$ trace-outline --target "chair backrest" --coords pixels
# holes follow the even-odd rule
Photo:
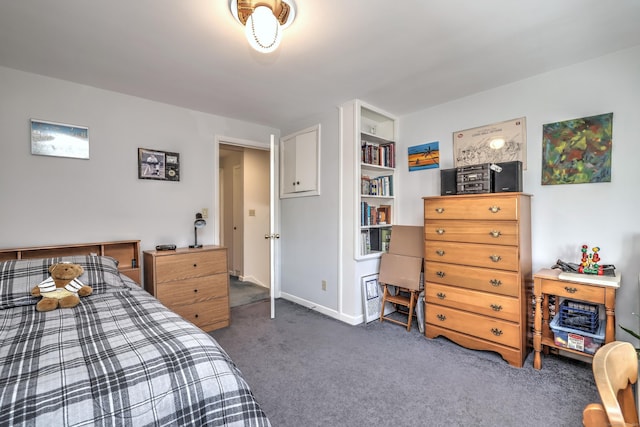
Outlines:
[[[632,385],[636,383],[638,378],[638,360],[636,351],[631,343],[619,341],[615,341],[602,346],[594,355],[592,367],[595,381],[602,404],[593,403],[586,406],[583,412],[583,423],[585,427],[602,426],[638,426],[638,417]]]

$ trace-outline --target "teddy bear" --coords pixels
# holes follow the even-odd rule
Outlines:
[[[45,280],[31,290],[31,295],[35,297],[43,296],[36,306],[36,310],[43,312],[55,310],[57,307],[64,308],[71,308],[77,306],[80,302],[80,296],[84,297],[90,295],[93,290],[90,286],[85,285],[78,279],[84,272],[83,268],[80,264],[66,263],[59,263],[49,266],[50,277]]]

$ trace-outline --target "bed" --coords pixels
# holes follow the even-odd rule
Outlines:
[[[109,243],[6,250],[0,250],[0,425],[102,426],[195,425],[270,426],[270,422],[258,403],[238,368],[213,338],[165,307],[143,289],[130,277],[139,278],[139,241],[125,241],[110,247]],[[55,262],[72,262],[82,265],[85,271],[79,280],[93,288],[93,294],[83,298],[77,307],[46,312],[35,311],[35,305],[39,299],[30,295],[30,289],[49,276],[48,267]]]

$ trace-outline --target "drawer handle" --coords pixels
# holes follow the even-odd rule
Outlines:
[[[446,298],[446,294],[445,294],[441,292],[439,292],[438,294],[437,292],[437,297],[442,300],[444,300]]]
[[[492,328],[491,331],[495,336],[501,336],[503,333],[503,331],[497,328]]]
[[[198,318],[200,316],[197,314],[195,314],[195,318]]]
[[[497,255],[492,255],[488,257],[494,262],[498,262],[502,260],[501,256]]]
[[[567,292],[572,294],[576,293],[578,289],[574,287],[570,287],[566,286],[564,288]]]
[[[436,233],[439,235],[441,235],[445,233],[445,230],[441,228],[437,229],[436,228]]]
[[[443,321],[447,320],[446,319],[446,316],[442,314],[438,314],[437,316],[438,320]]]
[[[497,238],[501,236],[501,232],[496,230],[492,230],[494,231],[490,231],[490,233],[489,233],[492,237]]]
[[[501,286],[501,281],[497,279],[492,279],[491,281],[490,279],[490,284],[495,287]]]
[[[197,293],[198,291],[198,289],[194,289],[194,293]]]
[[[488,208],[491,213],[498,213],[500,211],[500,207],[498,206],[492,206]]]
[[[490,306],[493,310],[497,312],[502,310],[502,306],[497,304],[491,304]]]
[[[196,268],[197,266],[196,262],[195,264],[194,262],[193,267]]]
[[[444,212],[444,208],[435,208],[436,213],[441,214]]]
[[[446,273],[442,271],[438,271],[436,274],[438,277],[443,278],[444,278],[446,274],[444,274]]]
[[[441,250],[436,250],[436,254],[440,256],[444,256],[445,255],[445,251]]]

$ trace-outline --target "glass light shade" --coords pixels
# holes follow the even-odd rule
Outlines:
[[[245,27],[245,33],[248,41],[252,48],[263,53],[268,53],[276,50],[280,43],[281,39],[281,30],[280,25],[270,8],[264,6],[260,6],[255,8],[253,12],[247,20]]]

